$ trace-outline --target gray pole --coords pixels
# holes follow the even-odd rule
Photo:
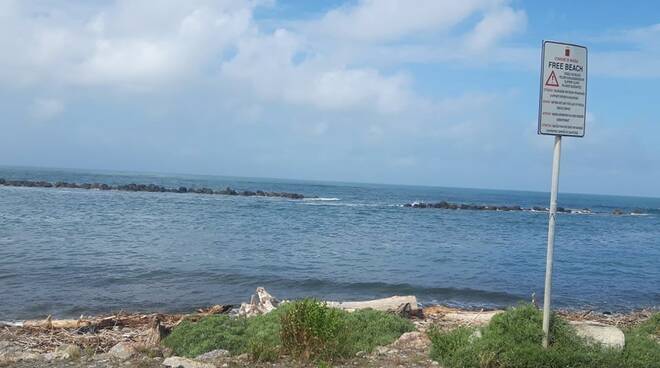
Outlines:
[[[543,347],[546,348],[548,347],[550,320],[551,298],[553,255],[557,202],[558,185],[560,168],[561,142],[561,136],[555,136],[553,159],[552,172],[551,197],[550,202],[547,247],[545,283],[543,314]]]

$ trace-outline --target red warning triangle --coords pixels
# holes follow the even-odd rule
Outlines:
[[[555,75],[554,71],[551,71],[551,73],[545,83],[545,86],[555,87],[559,87],[559,84]]]

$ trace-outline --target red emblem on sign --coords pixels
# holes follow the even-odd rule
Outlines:
[[[545,83],[545,86],[554,87],[559,87],[559,84],[554,72],[555,71],[551,71],[551,72]]]

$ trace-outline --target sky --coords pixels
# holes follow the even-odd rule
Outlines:
[[[427,0],[287,1],[283,0],[149,1],[60,1],[0,0],[0,165],[178,173],[547,191],[550,185],[553,137],[537,135],[540,52],[542,40],[564,41],[589,47],[589,62],[586,136],[563,139],[560,192],[660,196],[660,2],[583,1]]]

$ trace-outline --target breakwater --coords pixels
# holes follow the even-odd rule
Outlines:
[[[535,206],[533,207],[525,208],[518,205],[505,206],[489,205],[461,204],[452,203],[444,201],[433,203],[419,202],[407,203],[403,205],[404,207],[421,208],[432,208],[456,210],[496,211],[525,211],[548,212],[548,208]],[[564,213],[572,213],[587,214],[592,213],[592,210],[588,208],[578,209],[570,209],[562,207],[557,207],[557,212]]]
[[[263,190],[251,191],[247,190],[239,191],[233,189],[229,187],[217,190],[205,187],[190,187],[180,186],[176,188],[168,188],[160,185],[152,184],[135,184],[135,183],[115,185],[110,185],[103,183],[76,183],[60,181],[56,182],[23,180],[7,180],[0,177],[0,186],[23,187],[83,189],[90,190],[109,190],[135,192],[188,193],[216,195],[245,196],[278,197],[293,199],[305,199],[304,195],[298,193],[261,191]]]

